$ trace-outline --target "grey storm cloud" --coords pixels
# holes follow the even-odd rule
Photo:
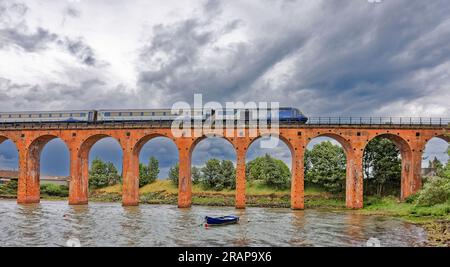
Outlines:
[[[39,27],[32,32],[22,18],[28,13],[28,8],[25,4],[8,1],[3,4],[0,2],[0,49],[6,47],[13,45],[20,47],[27,52],[37,52],[47,49],[51,44],[56,44],[60,47],[79,60],[80,62],[89,66],[94,66],[98,63],[93,49],[83,42],[82,38],[74,39],[70,38],[53,33],[46,29]],[[70,8],[66,11],[69,16],[75,16],[79,15],[74,8]]]
[[[109,108],[113,105],[126,105],[130,106],[133,99],[124,89],[119,86],[111,91],[103,81],[95,79],[86,80],[77,85],[73,85],[56,83],[46,84],[45,86],[39,85],[15,84],[8,80],[0,78],[0,95],[5,103],[4,108],[8,108],[14,110],[21,110],[42,109],[44,104],[46,109],[54,109],[58,110],[65,109],[64,107],[70,107],[70,109],[98,109]],[[21,95],[21,101],[14,101],[14,97],[9,96],[8,93],[19,91],[24,91],[25,88],[26,94]]]
[[[366,1],[324,1],[311,11],[311,22],[306,26],[297,22],[295,10],[300,10],[304,1],[287,1],[280,10],[273,9],[280,14],[279,20],[271,21],[271,28],[257,33],[250,41],[233,43],[224,48],[211,47],[221,36],[246,23],[235,19],[215,28],[210,27],[221,13],[219,1],[205,2],[204,16],[184,19],[171,24],[156,26],[148,45],[141,51],[141,60],[148,63],[150,70],[142,69],[139,78],[139,84],[143,93],[148,94],[161,89],[169,101],[192,99],[193,92],[203,93],[206,99],[222,102],[232,100],[272,100],[299,107],[314,115],[331,114],[354,115],[368,115],[376,113],[379,108],[398,101],[411,101],[436,92],[439,86],[429,79],[425,88],[414,79],[423,71],[435,69],[450,60],[450,28],[448,16],[450,7],[445,1],[406,1],[396,0],[373,4]],[[265,74],[286,60],[291,60],[292,66],[280,85],[262,79]],[[208,51],[213,53],[216,58],[205,62],[203,55]],[[446,86],[450,86],[450,79],[445,79]],[[213,3],[213,11],[207,8]],[[164,54],[164,59],[158,55]]]

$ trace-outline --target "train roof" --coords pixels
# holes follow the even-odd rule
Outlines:
[[[4,111],[0,111],[0,114],[22,114],[26,113],[30,114],[41,113],[71,113],[92,112],[96,110],[56,110],[52,111],[46,110],[42,110],[40,111],[14,111],[8,112]]]

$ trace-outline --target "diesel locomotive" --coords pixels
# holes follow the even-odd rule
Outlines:
[[[0,123],[71,123],[82,122],[91,123],[114,122],[133,122],[171,121],[182,118],[184,119],[189,118],[191,119],[212,120],[244,118],[249,119],[252,114],[260,114],[255,110],[245,109],[241,110],[235,109],[228,109],[217,111],[213,109],[192,109],[189,111],[173,111],[170,109],[122,109],[120,110],[82,110],[60,111],[42,111],[20,112],[0,112]],[[281,122],[291,122],[306,123],[308,119],[298,108],[284,107],[278,110],[278,120]],[[262,119],[272,120],[272,112],[269,110],[263,113],[265,117],[258,117]]]

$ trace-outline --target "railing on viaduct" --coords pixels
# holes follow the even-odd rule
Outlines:
[[[307,124],[310,125],[371,125],[376,126],[385,125],[383,126],[390,125],[417,126],[446,126],[450,125],[450,118],[421,117],[309,117]]]
[[[68,148],[70,156],[70,175],[69,204],[86,204],[88,200],[89,151],[96,142],[105,137],[115,138],[121,146],[123,153],[122,167],[123,182],[122,199],[123,205],[137,205],[139,201],[139,153],[144,144],[155,137],[165,137],[171,139],[178,148],[179,158],[179,171],[178,207],[187,207],[191,206],[191,156],[195,146],[211,132],[203,131],[203,135],[199,137],[182,136],[178,137],[174,136],[170,128],[170,122],[136,123],[115,122],[106,124],[66,123],[0,124],[0,143],[8,139],[14,142],[19,152],[19,180],[18,203],[34,203],[40,201],[39,180],[40,153],[47,142],[55,138],[60,138]],[[374,138],[381,137],[390,139],[399,147],[402,154],[401,198],[403,199],[416,192],[421,188],[421,169],[422,155],[426,144],[431,138],[438,137],[450,142],[450,120],[438,118],[338,118],[319,118],[311,117],[308,124],[282,123],[276,136],[289,147],[292,156],[291,207],[297,209],[304,209],[304,153],[309,142],[316,137],[326,137],[333,138],[341,144],[346,154],[347,163],[346,182],[346,204],[348,208],[363,208],[363,156],[366,145]],[[257,136],[249,136],[251,126],[244,129],[244,134],[235,127],[232,136],[227,136],[229,129],[223,129],[222,136],[233,145],[236,152],[236,208],[244,208],[246,201],[246,153],[253,142],[267,134],[262,127],[257,129]]]

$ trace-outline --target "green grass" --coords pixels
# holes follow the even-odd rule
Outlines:
[[[246,186],[246,205],[250,207],[281,207],[290,208],[290,189],[276,190],[266,185],[260,181],[249,181]],[[178,187],[168,180],[158,180],[153,183],[147,185],[139,189],[141,203],[154,204],[177,204]],[[235,206],[235,190],[228,190],[216,191],[204,189],[201,185],[192,185],[192,205],[198,205],[221,206]],[[305,204],[307,208],[321,208],[323,207],[337,209],[345,209],[345,200],[341,197],[337,197],[329,193],[323,191],[323,189],[315,187],[307,187],[305,190]],[[93,191],[90,197],[95,201],[120,201],[122,189],[121,185],[115,185]]]
[[[412,203],[401,202],[396,198],[392,197],[388,197],[380,198],[371,197],[366,199],[364,207],[360,212],[365,214],[374,215],[384,215],[391,216],[400,217],[408,221],[416,223],[422,223],[434,221],[438,219],[450,220],[450,204],[449,202],[442,204],[435,205],[430,207],[419,207]]]

